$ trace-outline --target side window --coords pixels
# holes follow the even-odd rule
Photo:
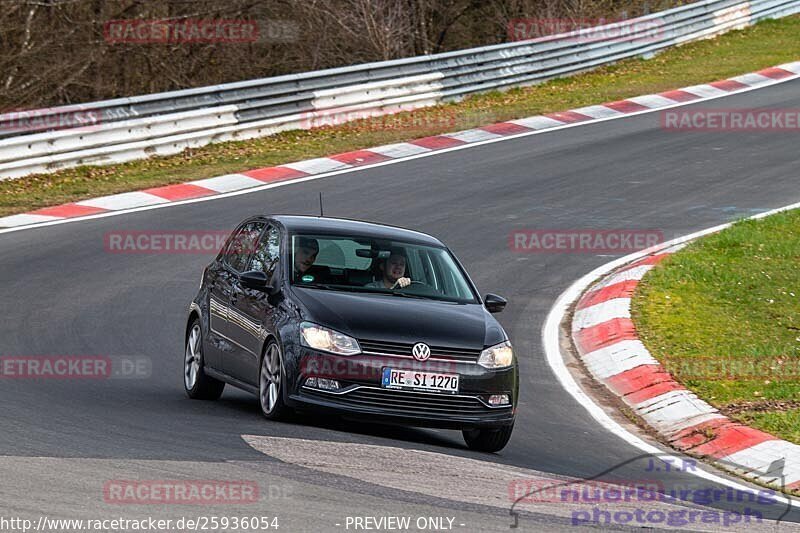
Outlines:
[[[278,263],[280,250],[280,233],[277,227],[271,225],[268,230],[265,232],[260,241],[251,260],[247,270],[259,270],[265,272],[270,279]]]
[[[265,222],[254,221],[246,224],[238,231],[230,241],[226,249],[224,260],[229,266],[238,272],[244,271],[247,261],[254,249],[258,238],[265,226]]]

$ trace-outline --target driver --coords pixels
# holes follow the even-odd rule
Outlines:
[[[309,270],[313,265],[317,257],[319,250],[319,245],[316,239],[305,237],[298,237],[294,260],[294,279],[299,281]]]
[[[405,288],[411,284],[411,278],[405,277],[406,260],[403,254],[395,249],[386,260],[379,264],[381,278],[366,285],[366,287],[375,288],[393,289],[394,287]]]

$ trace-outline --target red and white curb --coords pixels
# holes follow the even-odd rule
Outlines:
[[[573,341],[583,362],[590,373],[628,406],[669,444],[682,452],[704,458],[727,470],[733,470],[754,481],[790,490],[800,490],[800,446],[731,420],[677,382],[651,354],[639,339],[630,312],[631,298],[642,277],[658,263],[685,245],[681,243],[658,250],[620,267],[589,288],[576,303],[571,327]]]
[[[241,192],[260,190],[266,185],[290,183],[313,177],[321,177],[340,172],[477,145],[558,129],[695,103],[791,80],[800,77],[800,65],[799,61],[720,81],[602,104],[493,124],[479,128],[339,154],[330,156],[194,181],[91,199],[0,218],[0,228],[20,228],[117,212],[158,207],[172,203],[195,201]]]

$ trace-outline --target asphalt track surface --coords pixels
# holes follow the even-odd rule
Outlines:
[[[703,485],[697,478],[682,472],[647,472],[640,452],[604,430],[561,388],[543,357],[541,326],[555,298],[576,279],[612,257],[582,253],[520,254],[509,249],[508,236],[514,229],[657,229],[667,239],[800,200],[797,136],[786,132],[672,132],[660,128],[658,112],[516,139],[228,198],[0,235],[0,303],[4,310],[0,328],[0,356],[97,355],[145,357],[153,366],[149,378],[61,381],[1,380],[0,391],[0,516],[83,518],[278,515],[282,530],[346,531],[347,516],[454,516],[454,531],[507,530],[511,522],[505,481],[490,495],[493,471],[508,475],[629,480],[656,479],[665,486]],[[230,230],[244,217],[256,213],[316,214],[319,191],[325,195],[325,214],[400,225],[437,235],[459,256],[481,291],[506,295],[510,305],[498,317],[512,338],[521,366],[521,401],[514,436],[506,449],[494,456],[467,451],[458,432],[364,425],[330,418],[301,417],[294,423],[272,423],[261,418],[256,399],[229,387],[219,402],[190,401],[182,391],[183,332],[187,309],[209,255],[136,255],[108,253],[103,246],[106,232]],[[256,481],[262,489],[258,504],[199,506],[108,504],[103,497],[103,484],[114,479],[211,479]],[[692,106],[707,108],[800,108],[800,80]],[[575,530],[558,503],[523,508],[519,527],[524,530]],[[723,501],[714,508],[741,508]],[[792,511],[784,520],[798,521],[798,514]],[[784,521],[781,531],[795,528]]]

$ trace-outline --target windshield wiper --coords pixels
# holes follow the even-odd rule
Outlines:
[[[432,299],[427,297],[420,295],[405,293],[401,292],[391,291],[389,294],[402,297],[418,299]]]
[[[297,287],[320,289],[341,292],[350,292],[365,293],[380,294],[417,299],[435,299],[419,295],[400,292],[387,289],[370,288],[347,286],[333,286],[324,284],[312,283],[304,283],[300,284],[293,284]]]
[[[312,288],[326,290],[339,290],[328,285],[315,283],[295,283],[294,286],[304,288]]]
[[[352,287],[356,290],[353,292],[362,292],[378,294],[382,294],[396,296],[419,299],[431,299],[424,296],[396,291],[388,289],[371,288],[367,288],[361,287],[358,288]]]

